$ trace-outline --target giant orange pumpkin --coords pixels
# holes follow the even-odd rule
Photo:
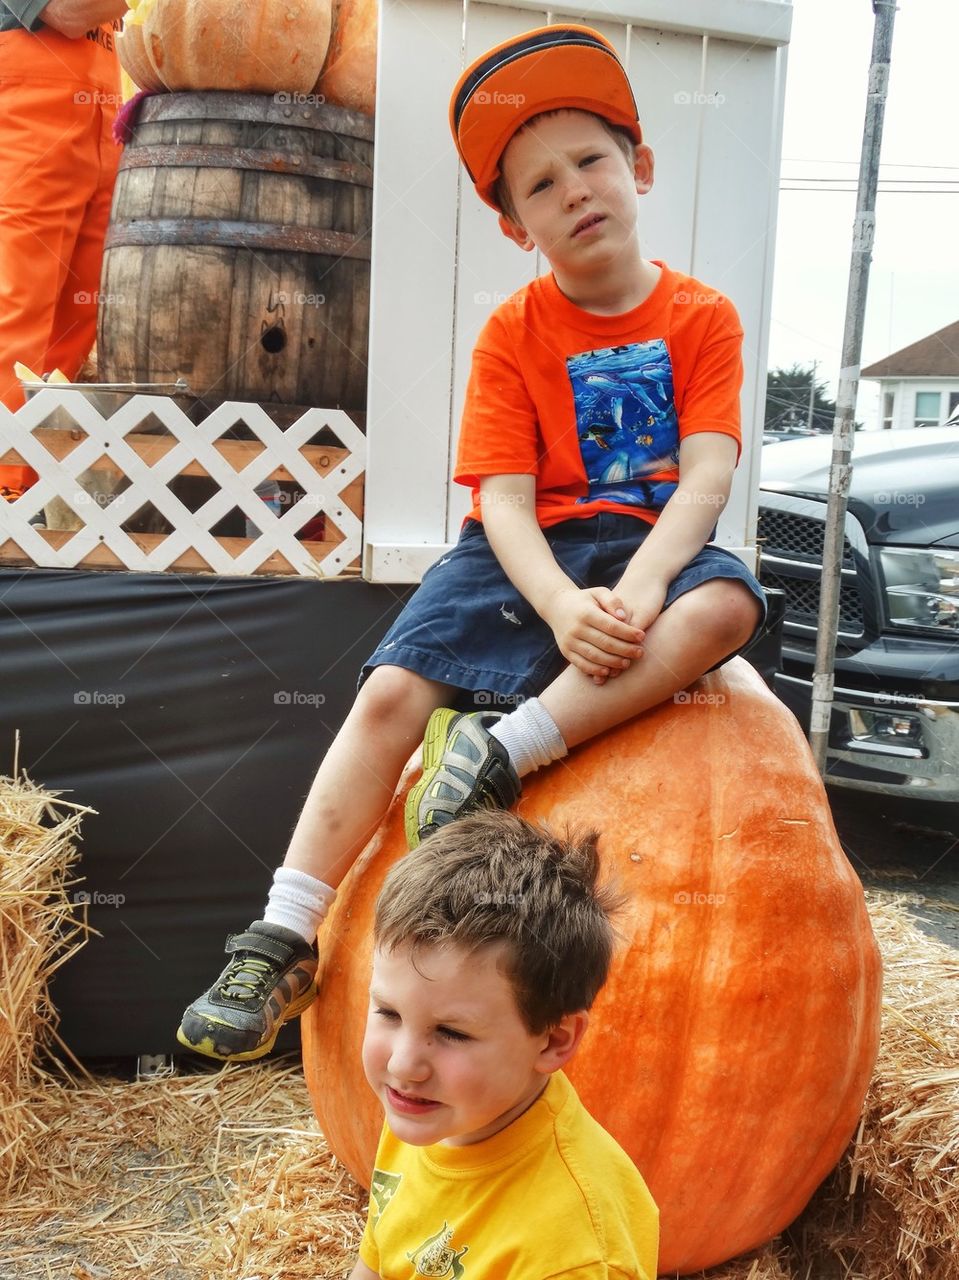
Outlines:
[[[597,1000],[586,1037],[568,1072],[587,1107],[634,1158],[661,1209],[663,1273],[708,1268],[773,1237],[796,1217],[840,1156],[856,1127],[877,1053],[882,969],[859,882],[838,844],[822,784],[796,721],[741,658],[698,682],[686,702],[670,702],[578,749],[564,762],[528,779],[517,810],[527,818],[600,829],[603,861],[631,898],[618,926],[624,939],[608,982]],[[380,832],[341,888],[334,910],[321,932],[321,998],[304,1016],[304,1070],[316,1113],[334,1153],[367,1185],[382,1119],[360,1064],[371,951],[370,930],[375,897],[390,865],[405,852],[401,802],[396,801]]]
[[[143,20],[157,0],[141,0],[134,12],[133,8],[125,15],[123,29],[116,38],[116,47],[121,66],[138,89],[155,92],[167,89],[146,49]]]
[[[378,0],[333,0],[332,34],[326,59],[316,89],[326,102],[373,115],[375,107],[377,43],[378,35]]]
[[[140,26],[143,40],[119,41],[120,63],[138,84],[133,63],[142,71],[141,47],[155,74],[169,90],[229,90],[245,92],[309,93],[316,81],[328,50],[331,28],[331,0],[139,0],[125,19],[125,29]],[[126,65],[125,43],[131,54],[131,65]]]

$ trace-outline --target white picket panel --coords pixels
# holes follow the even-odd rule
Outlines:
[[[691,273],[734,300],[744,327],[744,380],[742,396],[743,454],[717,541],[742,545],[754,540],[765,394],[769,315],[779,174],[780,128],[765,115],[780,88],[780,60],[772,49],[710,38],[705,49],[703,133],[696,205],[703,212],[697,219]]]
[[[367,543],[444,542],[451,435],[451,400],[459,167],[447,125],[448,96],[462,65],[462,8],[448,0],[381,0],[373,202],[372,256],[377,274],[372,282],[367,421],[369,452],[365,502]]]
[[[126,569],[162,573],[188,551],[196,551],[214,573],[233,575],[252,574],[279,552],[299,574],[334,578],[361,555],[362,521],[345,503],[342,491],[364,474],[366,438],[344,411],[311,409],[282,431],[259,405],[226,402],[196,424],[168,397],[136,395],[105,419],[80,390],[43,389],[14,414],[0,404],[0,456],[11,448],[38,473],[38,481],[14,502],[0,502],[0,547],[9,540],[38,567],[77,568],[104,545]],[[60,498],[84,523],[58,546],[52,545],[30,521],[54,498]],[[303,497],[278,518],[254,491],[255,486],[283,467],[303,490]],[[211,497],[194,513],[168,488],[170,481],[195,461],[217,486]],[[131,486],[102,503],[86,490],[80,476],[106,455],[127,477]],[[146,419],[159,420],[178,443],[150,466],[126,441]],[[318,562],[295,534],[320,511],[326,513],[344,538]],[[238,471],[213,444],[241,423],[264,448]],[[321,475],[300,450],[325,428],[332,430],[345,453],[339,466]],[[229,512],[238,507],[260,531],[255,539],[235,539],[241,550],[234,556],[210,530]],[[61,460],[47,450],[43,430],[57,410],[83,439]],[[172,533],[139,538],[121,527],[149,502],[173,525]],[[243,449],[246,441],[233,441],[233,448]]]
[[[523,253],[501,234],[492,211],[479,201],[460,171],[448,127],[448,96],[463,66],[488,47],[526,29],[566,19],[595,25],[618,49],[629,71],[647,140],[656,152],[656,184],[639,206],[643,253],[693,273],[733,298],[746,324],[743,461],[717,539],[748,554],[755,528],[755,480],[767,344],[785,60],[792,6],[782,0],[582,0],[573,13],[524,0],[493,4],[482,0],[382,0],[376,138],[368,437],[370,466],[366,495],[364,573],[373,581],[414,582],[455,538],[469,495],[449,481],[472,346],[490,309],[549,264]],[[709,93],[725,95],[718,107]]]

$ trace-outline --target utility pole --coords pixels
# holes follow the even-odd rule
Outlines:
[[[833,696],[844,529],[851,475],[855,409],[859,380],[863,326],[875,227],[875,208],[884,113],[888,84],[896,0],[872,0],[875,22],[863,136],[847,298],[842,357],[833,430],[833,447],[826,522],[809,740],[820,773],[825,775]]]
[[[816,372],[819,362],[814,360],[812,366],[810,377],[810,388],[807,418],[807,428],[812,431],[814,418],[814,409],[816,382]]]

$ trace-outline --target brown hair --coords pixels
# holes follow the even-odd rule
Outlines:
[[[634,165],[636,153],[636,143],[628,130],[593,112],[583,112],[598,121],[622,151],[630,166]],[[519,218],[504,175],[501,171],[494,184],[491,195],[501,212],[511,221],[518,224]],[[514,137],[541,118],[554,115],[566,107],[538,113],[523,123],[512,136]]]
[[[559,836],[506,811],[481,812],[444,826],[391,869],[377,900],[373,936],[377,946],[390,952],[400,946],[416,948],[452,944],[473,951],[500,943],[505,944],[503,971],[513,987],[520,1016],[531,1034],[539,1034],[570,1013],[589,1008],[607,976],[615,939],[609,916],[621,907],[623,898],[608,885],[600,885],[596,831],[579,838]]]

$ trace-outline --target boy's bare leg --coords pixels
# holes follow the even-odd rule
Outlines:
[[[399,667],[381,666],[374,669],[360,691],[351,710],[320,765],[295,828],[283,865],[306,873],[336,888],[368,841],[385,814],[405,764],[421,742],[429,716],[451,696],[450,686],[429,680]]]
[[[271,893],[265,916],[228,941],[229,962],[214,984],[185,1010],[177,1035],[180,1044],[219,1060],[252,1060],[270,1052],[282,1023],[304,1011],[316,994],[317,962],[311,945],[312,935],[339,883],[383,818],[407,760],[422,739],[429,716],[450,696],[450,687],[397,667],[381,665],[372,672],[320,766],[299,819],[282,869],[275,875],[287,877],[281,911]]]
[[[643,656],[616,677],[598,685],[576,667],[567,667],[538,698],[552,718],[569,749],[655,706],[686,687],[750,638],[760,617],[760,605],[748,588],[733,579],[713,579],[680,596],[647,630]],[[619,588],[619,594],[630,604],[628,593]]]

